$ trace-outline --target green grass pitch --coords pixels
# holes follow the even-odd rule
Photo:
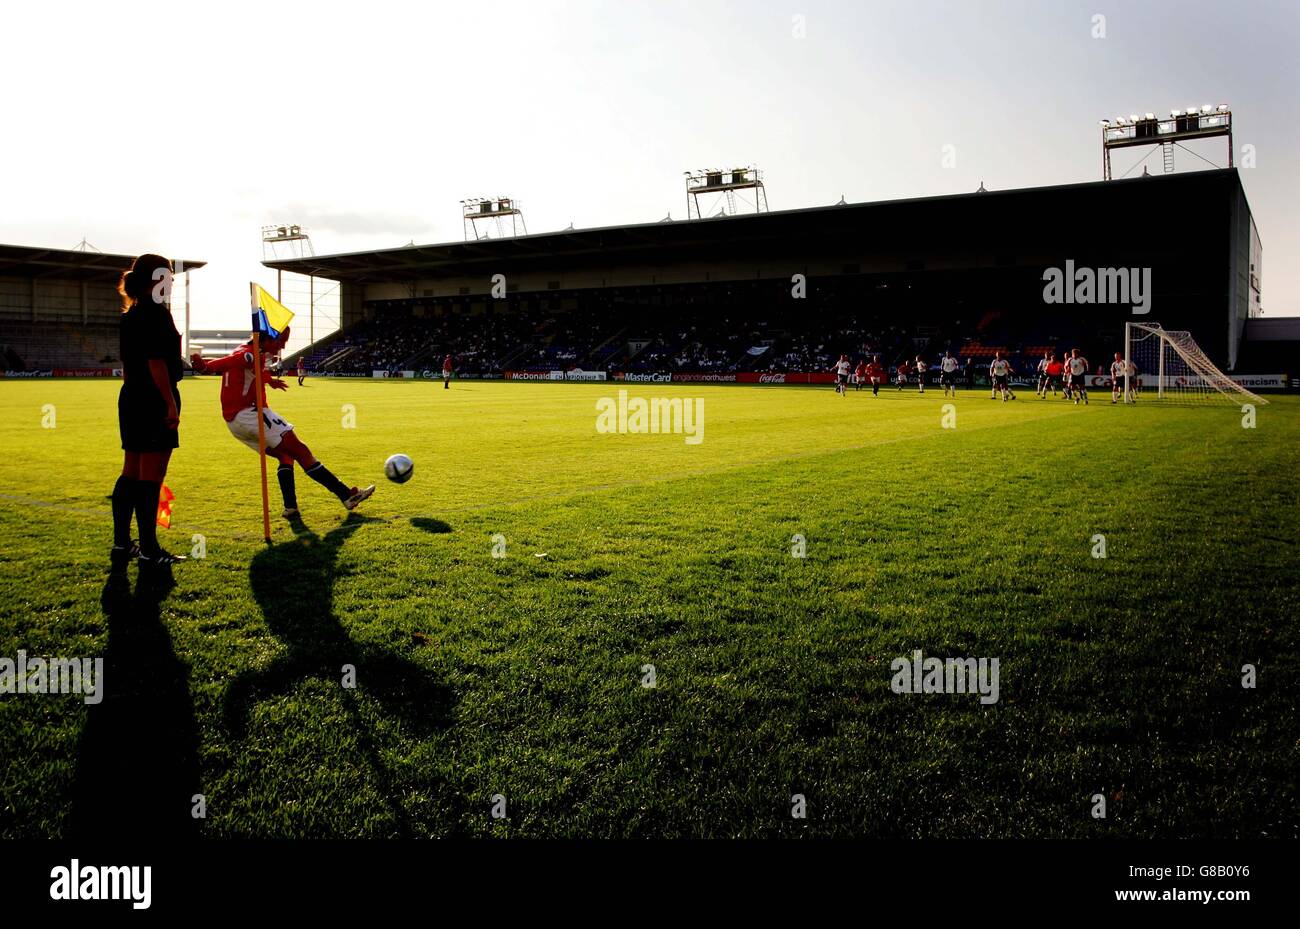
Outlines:
[[[167,481],[177,498],[164,546],[187,552],[202,533],[207,556],[178,566],[171,591],[106,584],[110,491],[120,466],[115,381],[0,382],[0,654],[104,657],[106,699],[89,707],[76,696],[0,696],[0,836],[74,836],[111,828],[211,836],[1295,836],[1300,822],[1297,660],[1300,401],[1283,397],[1261,408],[1252,430],[1236,408],[1113,408],[1103,393],[1087,408],[1032,397],[994,403],[982,389],[959,395],[954,429],[941,428],[942,391],[837,395],[828,389],[636,385],[633,396],[704,397],[705,436],[598,434],[595,403],[617,385],[314,380],[269,398],[316,454],[346,483],[380,485],[354,517],[300,472],[297,490],[307,529],[298,535],[281,518],[272,474],[274,545],[262,544],[257,458],[225,431],[214,378],[184,381],[181,442]],[[973,695],[892,693],[890,661],[912,654],[999,658],[1000,701],[985,707]],[[409,484],[385,482],[381,464],[399,450],[416,461]],[[792,795],[805,796],[807,818],[792,817]],[[1257,667],[1257,687],[1242,687],[1244,664]],[[1094,794],[1106,796],[1106,818],[1093,817]],[[344,665],[356,668],[356,688],[342,687]],[[1108,557],[1092,557],[1100,533]]]

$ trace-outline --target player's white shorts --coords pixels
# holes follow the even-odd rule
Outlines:
[[[259,451],[258,423],[256,410],[250,407],[240,411],[227,425],[232,434],[255,452]],[[284,434],[292,430],[293,426],[282,419],[270,407],[263,409],[263,419],[266,448],[271,449],[278,447]]]

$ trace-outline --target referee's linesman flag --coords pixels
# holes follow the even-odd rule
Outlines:
[[[255,283],[250,283],[252,310],[252,331],[263,335],[270,339],[275,339],[288,326],[295,314],[268,294],[265,290]]]

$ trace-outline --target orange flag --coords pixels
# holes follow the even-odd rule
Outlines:
[[[171,506],[172,502],[175,498],[174,494],[166,485],[162,485],[160,493],[157,516],[157,525],[166,528],[170,528],[172,511]]]

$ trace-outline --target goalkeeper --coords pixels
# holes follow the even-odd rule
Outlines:
[[[374,494],[374,484],[362,489],[346,486],[325,467],[296,435],[293,427],[267,406],[262,409],[262,423],[267,453],[278,460],[277,477],[284,503],[283,516],[287,519],[299,517],[293,466],[296,461],[308,476],[334,494],[349,511]],[[191,355],[191,363],[197,373],[220,374],[222,378],[221,399],[223,417],[232,435],[257,453],[259,442],[253,345],[251,341],[240,346],[228,356],[207,362],[198,354]],[[287,326],[276,338],[266,343],[265,354],[278,354],[287,342],[290,330]],[[263,368],[262,379],[266,385],[278,390],[287,390],[287,384]]]

